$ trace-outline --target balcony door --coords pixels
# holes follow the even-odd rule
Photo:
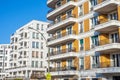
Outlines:
[[[68,50],[68,52],[71,52],[72,50],[72,42],[70,42],[67,44]]]
[[[61,46],[59,44],[57,47],[57,54],[60,54],[61,52]]]
[[[70,10],[66,12],[67,16],[67,18],[71,17],[72,15],[72,10]]]
[[[91,5],[92,7],[96,5],[97,5],[97,1],[99,0],[90,0]]]
[[[69,26],[67,29],[67,35],[72,34],[72,26]]]
[[[111,59],[113,68],[114,67],[120,67],[120,54],[112,54]]]
[[[61,30],[57,31],[57,38],[61,38],[61,31],[59,31]]]
[[[118,20],[118,16],[117,12],[113,12],[113,13],[108,14],[109,20]]]
[[[98,34],[97,36],[93,36],[91,37],[92,41],[92,46],[90,47],[94,48],[94,47],[99,45],[99,44],[98,40],[99,42],[98,38]]]
[[[110,35],[111,42],[114,43],[118,42],[119,37],[118,39],[118,33],[114,33]]]
[[[58,71],[60,70],[60,66],[61,66],[59,61],[58,63],[57,61],[56,67]]]
[[[71,67],[73,67],[72,64],[73,66],[72,61],[72,59],[69,59],[68,62],[68,68],[70,71]]]

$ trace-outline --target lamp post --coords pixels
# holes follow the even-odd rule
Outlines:
[[[35,31],[39,33],[40,35],[41,33],[41,35],[44,39],[46,43],[46,45],[48,49],[48,74],[50,72],[50,68],[49,70],[50,66],[50,49],[49,49],[47,40],[43,34],[44,33],[42,33],[39,31],[31,27],[29,27],[27,28]]]

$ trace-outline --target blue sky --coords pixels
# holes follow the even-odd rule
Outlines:
[[[34,19],[36,20],[47,21],[46,16],[47,12],[49,9],[46,4],[46,1],[48,0],[0,0],[0,44],[2,44],[9,43],[10,41],[10,35],[16,31],[16,29],[20,28],[20,27]]]

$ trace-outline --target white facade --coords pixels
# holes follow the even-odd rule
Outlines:
[[[6,76],[7,76],[8,73],[5,71],[10,67],[9,63],[10,57],[9,58],[11,50],[10,44],[0,44],[0,80],[1,80]]]
[[[46,32],[46,30],[48,23],[34,20],[30,22],[19,29],[13,34],[12,33],[11,40],[11,46],[12,50],[10,54],[10,67],[7,71],[9,74],[8,78],[9,77],[13,77],[17,76],[18,77],[31,78],[31,76],[35,74],[35,75],[39,76],[45,72],[46,70],[47,64],[46,59],[48,50],[46,46],[46,42],[44,38],[44,37],[47,38],[48,36]],[[44,35],[42,36],[41,37],[41,32]],[[32,28],[34,29],[30,29],[30,27]]]

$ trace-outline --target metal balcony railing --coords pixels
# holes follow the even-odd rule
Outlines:
[[[72,66],[67,66],[65,67],[60,67],[50,68],[50,72],[59,71],[65,71],[76,70],[76,67]]]
[[[107,61],[105,62],[100,62],[96,64],[92,64],[92,68],[105,68],[116,67],[120,67],[120,63],[119,65],[120,62],[117,63],[119,64],[114,64],[118,62],[111,61]]]
[[[72,35],[76,35],[76,32],[74,31],[68,31],[63,33],[62,33],[58,35],[56,35],[48,39],[48,42],[53,40],[61,38],[67,36]]]
[[[112,41],[112,38],[111,40],[107,39],[103,39],[105,40],[97,41],[94,45],[94,42],[91,46],[91,48],[95,48],[96,46],[100,46],[108,44],[116,43],[120,43],[120,39],[115,39],[117,40]]]
[[[69,52],[76,52],[76,48],[70,48],[72,49],[68,48],[66,49],[64,49],[56,51],[50,53],[50,57],[51,56],[62,54]]]
[[[74,14],[70,14],[72,15],[68,15],[62,18],[60,18],[60,19],[53,22],[48,25],[48,27],[50,27],[56,24],[65,20],[69,18],[76,18],[76,15]]]

